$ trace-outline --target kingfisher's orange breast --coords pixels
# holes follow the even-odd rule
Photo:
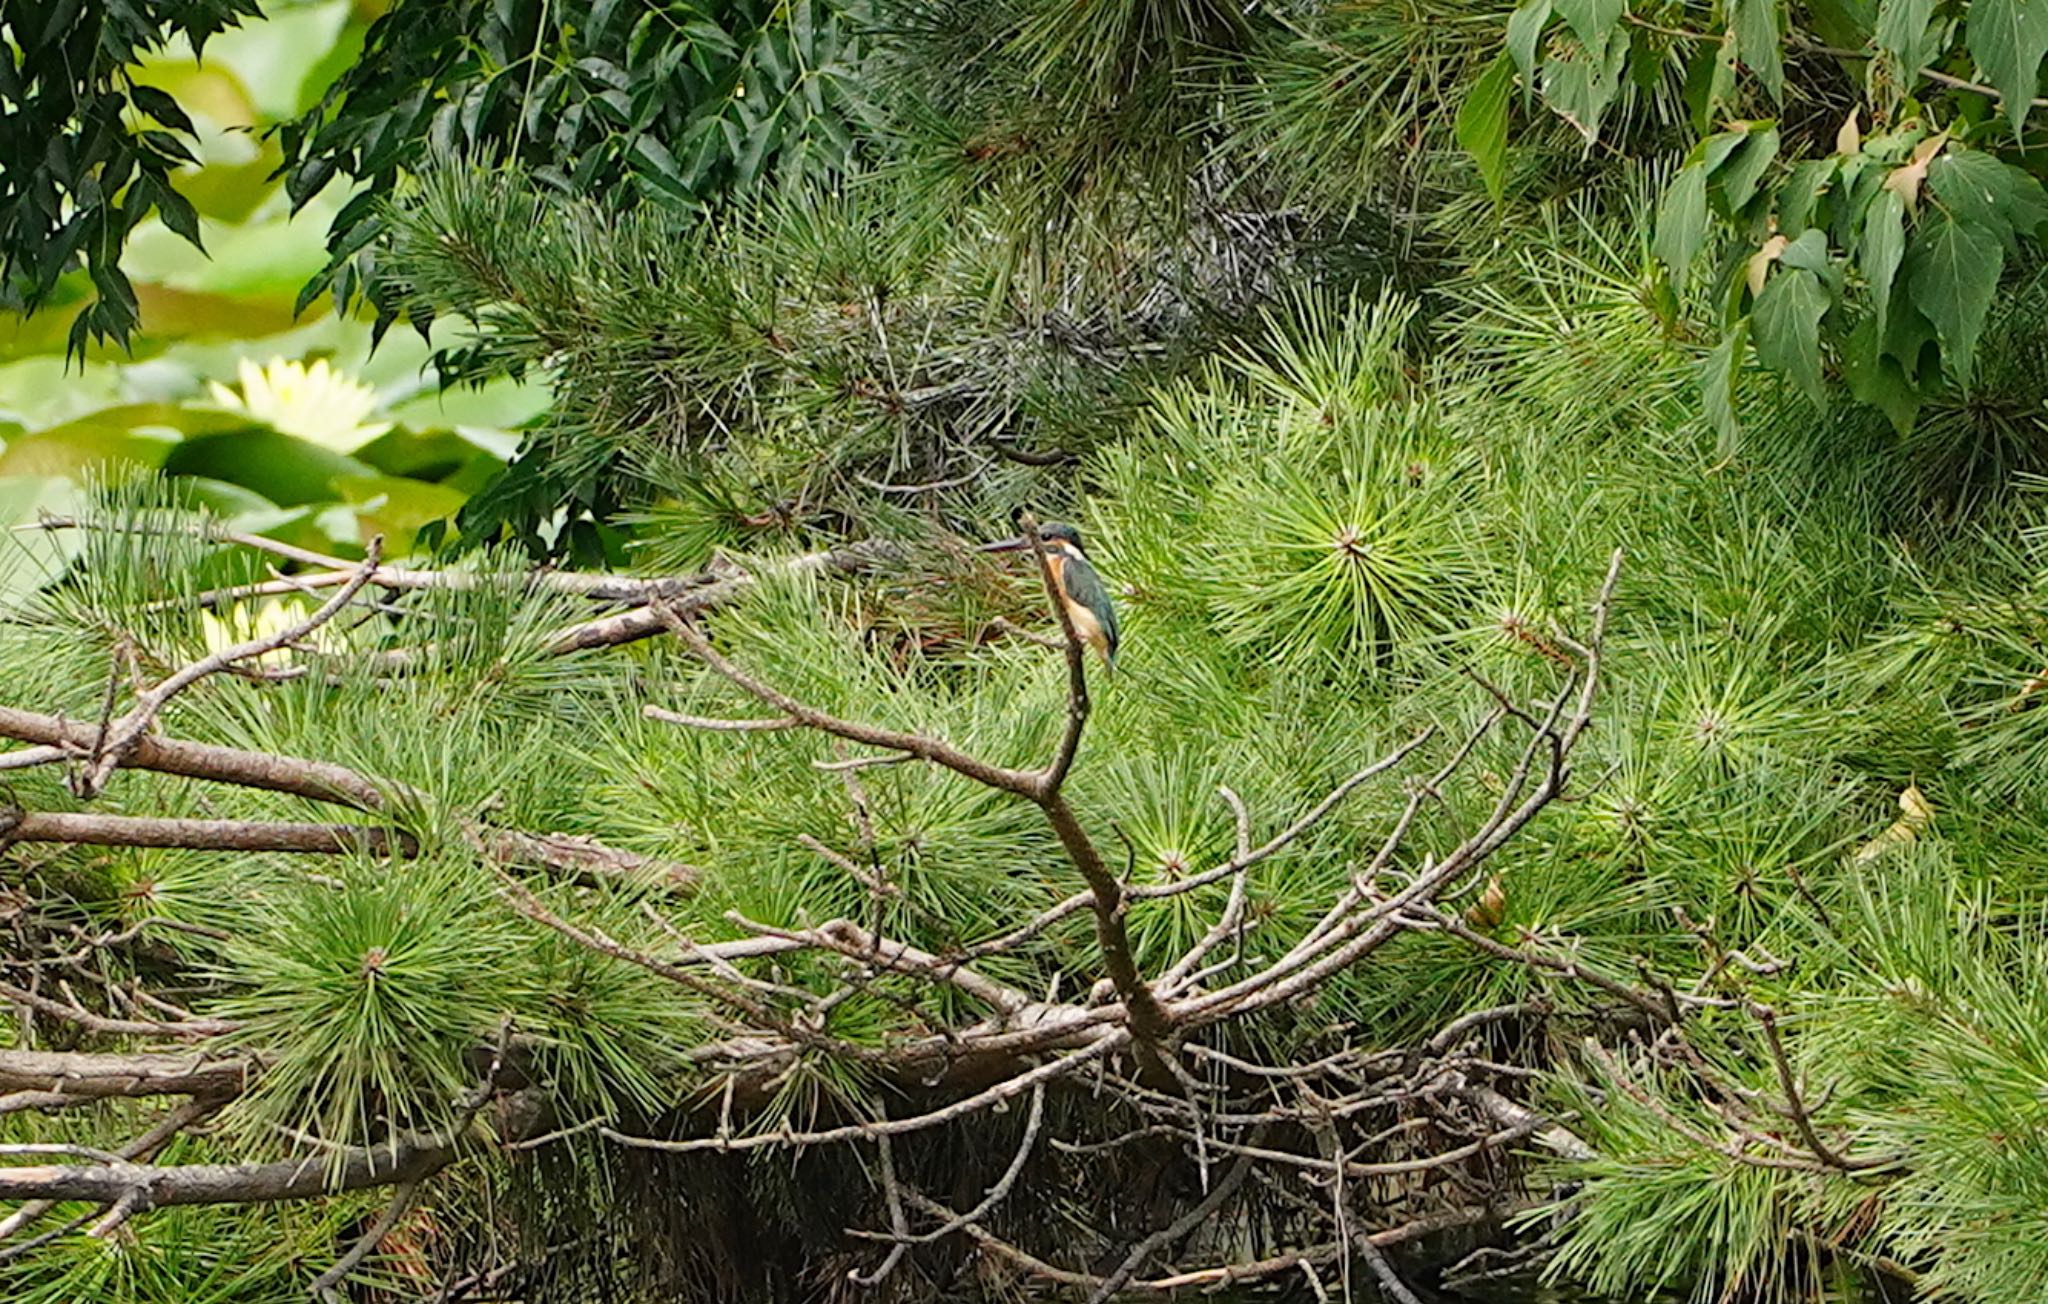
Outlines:
[[[1070,597],[1065,578],[1066,557],[1064,550],[1048,552],[1047,558],[1055,584],[1075,633],[1084,645],[1091,647],[1107,661],[1108,657],[1108,643],[1101,623],[1095,612]]]

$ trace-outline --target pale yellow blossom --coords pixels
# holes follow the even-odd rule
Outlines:
[[[223,407],[248,414],[282,432],[340,451],[353,452],[390,430],[391,422],[365,422],[377,404],[375,390],[320,359],[308,364],[278,357],[261,367],[245,358],[238,364],[239,390],[209,381],[212,398]]]
[[[298,601],[264,601],[259,603],[233,605],[218,616],[212,612],[201,612],[202,643],[209,654],[219,653],[251,640],[278,635],[306,617],[308,611]],[[240,664],[275,666],[287,665],[293,657],[289,648],[280,648]]]

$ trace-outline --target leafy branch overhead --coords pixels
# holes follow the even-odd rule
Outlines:
[[[344,308],[366,294],[387,324],[397,316],[396,300],[376,277],[380,200],[435,149],[454,156],[481,152],[527,164],[556,193],[599,196],[618,209],[650,201],[681,217],[730,190],[743,190],[774,176],[815,177],[844,171],[856,155],[855,132],[870,113],[857,77],[864,55],[856,24],[831,0],[732,0],[703,7],[615,1],[566,6],[545,0],[395,0],[376,7],[358,53],[306,113],[274,128],[288,195],[301,208],[336,182],[356,188],[328,229],[329,264],[300,295],[300,311],[331,289]],[[5,306],[32,309],[65,302],[64,273],[83,268],[94,299],[72,322],[72,353],[102,341],[126,346],[143,323],[120,253],[140,222],[153,214],[180,237],[200,244],[199,214],[181,188],[198,139],[193,120],[172,95],[133,76],[137,63],[181,40],[201,59],[211,36],[262,14],[259,0],[0,0],[0,269]]]
[[[131,76],[135,64],[178,32],[201,54],[209,37],[259,11],[258,0],[0,0],[0,99],[8,106],[0,115],[0,307],[32,310],[48,302],[75,261],[86,271],[95,297],[71,325],[71,348],[80,353],[89,341],[125,342],[139,325],[139,304],[119,259],[128,235],[151,213],[194,245],[200,242],[198,211],[171,182],[177,168],[192,161],[193,122],[172,96]]]
[[[678,222],[727,191],[747,189],[774,176],[817,178],[843,172],[853,161],[865,107],[859,29],[834,0],[732,0],[688,6],[605,0],[584,7],[533,0],[397,0],[365,33],[363,53],[304,117],[279,129],[289,194],[302,205],[339,175],[365,187],[331,224],[329,266],[301,294],[301,309],[329,288],[343,307],[364,293],[387,324],[399,313],[398,293],[378,280],[374,244],[386,231],[377,207],[406,173],[418,172],[430,150],[448,157],[487,155],[525,165],[555,194],[593,198],[617,210],[649,202]]]
[[[1980,0],[1954,7],[1918,0],[1804,11],[1772,0],[1722,0],[1715,4],[1633,4],[1625,0],[1528,0],[1507,20],[1505,53],[1468,93],[1459,118],[1459,138],[1498,197],[1509,135],[1509,76],[1580,133],[1588,147],[1629,149],[1632,123],[1617,123],[1629,101],[1681,76],[1683,108],[1697,138],[1663,188],[1653,245],[1675,292],[1683,292],[1707,255],[1712,330],[1721,336],[1701,375],[1706,411],[1725,441],[1737,433],[1729,393],[1752,345],[1757,361],[1824,405],[1834,378],[1906,431],[1929,396],[1970,381],[1987,311],[2012,260],[2036,246],[2048,217],[2039,132],[2028,127],[2048,46],[2048,5],[2035,0]]]

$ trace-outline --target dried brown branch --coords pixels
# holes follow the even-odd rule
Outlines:
[[[757,732],[778,731],[799,727],[800,722],[792,717],[757,719],[718,719],[688,715],[649,705],[644,707],[642,713],[647,718],[686,727],[723,732]]]
[[[120,763],[125,767],[291,795],[375,814],[387,814],[428,803],[424,793],[329,762],[144,734],[139,737]],[[699,874],[692,866],[611,848],[588,839],[556,834],[532,834],[471,823],[465,834],[479,852],[500,862],[537,867],[559,873],[607,878],[645,876],[664,880],[680,891],[694,886]],[[35,712],[0,705],[0,737],[62,749],[79,756],[91,756],[98,734],[93,726]]]
[[[1612,1085],[1658,1119],[1664,1126],[1697,1147],[1749,1166],[1795,1172],[1826,1173],[1840,1169],[1815,1159],[1774,1154],[1757,1154],[1753,1147],[1765,1138],[1743,1135],[1728,1139],[1717,1139],[1683,1119],[1665,1102],[1633,1080],[1611,1052],[1594,1040],[1586,1039],[1581,1048],[1598,1065]]]
[[[316,1278],[310,1289],[313,1295],[328,1304],[346,1304],[346,1299],[337,1288],[382,1242],[399,1219],[411,1205],[419,1189],[419,1180],[408,1180],[395,1185],[390,1199],[373,1223],[335,1263]]]
[[[1896,1168],[1901,1162],[1898,1156],[1867,1158],[1851,1158],[1834,1149],[1821,1138],[1799,1088],[1797,1078],[1779,1030],[1777,1012],[1769,1006],[1754,1002],[1749,1008],[1761,1027],[1785,1098],[1785,1113],[1791,1118],[1808,1150],[1825,1164],[1846,1173]]]
[[[785,716],[833,737],[929,761],[986,786],[1032,801],[1041,808],[1067,855],[1088,884],[1106,969],[1128,1012],[1140,1055],[1156,1070],[1164,1071],[1160,1043],[1171,1031],[1157,997],[1140,976],[1124,921],[1122,888],[1059,791],[1086,718],[1085,669],[1076,635],[1069,648],[1070,684],[1067,733],[1053,762],[1043,770],[1021,770],[988,763],[941,739],[844,720],[800,702],[745,671],[717,650],[703,631],[667,604],[655,604],[653,609],[692,653],[718,674]],[[1065,621],[1064,606],[1056,602]]]
[[[7,982],[0,982],[0,998],[19,1006],[51,1016],[93,1032],[187,1039],[201,1039],[236,1031],[241,1027],[235,1021],[207,1018],[197,1018],[173,1022],[110,1018],[96,1013],[74,1002],[59,1001]]]
[[[229,851],[337,854],[361,851],[376,855],[415,855],[418,849],[412,836],[373,826],[294,822],[135,817],[94,813],[16,812],[0,810],[0,842],[41,842],[85,845]]]
[[[182,1131],[216,1113],[225,1103],[225,1096],[206,1096],[185,1101],[169,1111],[157,1123],[113,1152],[111,1157],[117,1162],[146,1161]],[[55,1208],[60,1201],[52,1199],[29,1200],[0,1222],[0,1241],[5,1241]],[[25,1242],[0,1248],[0,1263],[22,1255],[40,1245],[68,1234],[96,1216],[94,1211],[87,1211],[63,1226]],[[104,1229],[96,1223],[92,1235],[103,1235],[118,1223],[107,1223]],[[132,1201],[123,1210],[123,1219],[136,1210]]]
[[[1202,1200],[1168,1225],[1146,1237],[1134,1246],[1118,1267],[1100,1282],[1091,1293],[1090,1304],[1104,1304],[1128,1283],[1151,1257],[1161,1249],[1178,1241],[1213,1216],[1235,1193],[1252,1170],[1251,1157],[1247,1155],[1239,1160]]]
[[[416,1183],[459,1158],[469,1143],[464,1127],[444,1133],[410,1133],[370,1146],[337,1148],[330,1154],[257,1164],[215,1164],[155,1166],[116,1159],[80,1165],[0,1167],[0,1200],[81,1200],[110,1205],[132,1198],[138,1211],[177,1205],[262,1203],[306,1199],[349,1191]],[[538,1127],[546,1112],[544,1096],[536,1089],[503,1098],[497,1120],[498,1134],[514,1138]]]
[[[607,602],[645,602],[696,595],[733,577],[714,572],[691,576],[649,577],[542,569],[529,572],[488,572],[457,569],[421,570],[378,564],[369,577],[372,586],[393,591],[502,589],[549,592]],[[14,528],[16,532],[74,530],[105,532],[180,535],[249,549],[295,564],[315,567],[314,573],[198,594],[198,604],[211,607],[242,598],[332,587],[343,583],[359,569],[358,563],[268,537],[224,529],[215,524],[165,524],[141,527],[54,516]],[[895,548],[881,542],[800,556],[780,565],[791,570],[855,569],[895,555]],[[640,636],[660,632],[657,624]]]
[[[133,708],[101,731],[84,769],[73,777],[73,791],[87,800],[101,793],[114,770],[123,765],[169,701],[190,686],[237,663],[255,659],[302,640],[336,617],[369,581],[381,557],[382,535],[371,539],[364,562],[329,600],[303,619],[276,633],[263,635],[217,651],[184,666],[149,689],[139,693]]]
[[[47,1093],[72,1099],[91,1100],[177,1095],[224,1098],[240,1094],[260,1068],[258,1060],[245,1055],[222,1056],[203,1051],[108,1054],[0,1049],[0,1090]]]
[[[937,1229],[912,1235],[898,1231],[891,1235],[900,1244],[926,1244],[938,1241],[982,1220],[1006,1199],[1024,1170],[1042,1125],[1045,1091],[1042,1081],[1033,1088],[1031,1105],[1024,1131],[1009,1166],[973,1208],[946,1220]],[[854,1233],[874,1238],[874,1233]]]
[[[1193,1290],[1206,1293],[1234,1285],[1252,1284],[1298,1273],[1303,1265],[1329,1264],[1347,1251],[1339,1244],[1329,1242],[1261,1260],[1220,1264],[1158,1278],[1130,1280],[1121,1289],[1125,1295],[1174,1296]],[[1518,1210],[1516,1205],[1497,1207],[1464,1207],[1422,1217],[1367,1235],[1373,1245],[1383,1248],[1429,1237],[1446,1231],[1491,1222]],[[1035,1280],[1076,1289],[1095,1290],[1105,1279],[1093,1274],[1059,1268],[1001,1239],[979,1225],[970,1223],[964,1230],[980,1247],[1013,1265]],[[953,1216],[949,1208],[912,1189],[905,1194],[913,1206],[935,1217]]]
[[[872,818],[851,766],[925,760],[1039,807],[1086,887],[1003,936],[954,954],[937,954],[885,935],[882,869],[813,839],[806,844],[875,893],[877,916],[783,929],[738,919],[754,936],[700,944],[650,906],[649,951],[570,915],[572,893],[542,897],[501,869],[511,908],[593,952],[655,972],[706,1003],[724,1040],[684,1054],[704,1075],[659,1136],[631,1135],[607,1117],[501,1127],[507,1141],[540,1144],[593,1129],[618,1144],[666,1152],[723,1152],[847,1143],[877,1147],[872,1174],[888,1229],[850,1233],[888,1246],[886,1259],[853,1280],[873,1285],[899,1270],[916,1247],[962,1235],[1036,1280],[1095,1294],[1161,1295],[1271,1279],[1376,1256],[1379,1247],[1497,1215],[1494,1209],[1460,1209],[1373,1232],[1356,1224],[1367,1193],[1426,1191],[1526,1138],[1578,1159],[1591,1153],[1558,1123],[1502,1095],[1525,1069],[1467,1054],[1479,1028],[1542,1010],[1536,1001],[1467,1013],[1418,1046],[1356,1047],[1345,1030],[1312,1029],[1300,1062],[1261,1063],[1245,1040],[1219,1032],[1224,1050],[1187,1043],[1195,1031],[1300,999],[1401,932],[1462,926],[1437,902],[1474,880],[1489,856],[1567,789],[1573,751],[1590,718],[1615,571],[1609,570],[1585,645],[1558,637],[1576,658],[1554,700],[1526,709],[1506,702],[1431,775],[1416,782],[1384,842],[1318,923],[1240,980],[1206,991],[1221,953],[1251,925],[1251,870],[1306,836],[1351,793],[1428,742],[1422,734],[1337,784],[1262,844],[1247,805],[1225,788],[1237,831],[1231,859],[1200,874],[1133,890],[1104,859],[1063,792],[1089,721],[1086,663],[1040,543],[1034,550],[1069,656],[1065,728],[1044,768],[1016,769],[987,763],[944,740],[844,720],[801,704],[732,662],[693,618],[709,589],[752,581],[732,575],[676,595],[650,592],[633,618],[673,632],[705,665],[767,708],[761,719],[705,718],[649,709],[650,717],[721,733],[809,729],[879,753],[832,762],[849,782],[864,848],[874,846]],[[1054,1090],[1094,1091],[1108,1127],[1061,1152],[1076,1155],[1147,1139],[1178,1161],[1196,1156],[1204,1195],[1120,1241],[1112,1272],[1069,1270],[995,1236],[984,1224],[1023,1181]],[[422,1179],[462,1154],[464,1128],[288,1164],[160,1168],[109,1155],[64,1167],[0,1168],[0,1198],[90,1200],[104,1229],[159,1204],[299,1198],[332,1190],[398,1187],[391,1205],[319,1283],[332,1289],[373,1251]],[[0,1051],[0,1085],[37,1109],[104,1097],[177,1093],[212,1102],[239,1091],[257,1065],[169,1056],[30,1061]],[[144,731],[116,763],[279,791],[388,816],[426,803],[422,794],[337,766],[156,738]],[[973,1127],[1028,1092],[1031,1110],[1011,1162],[973,1207],[960,1213],[912,1188],[904,1139],[955,1126]],[[773,1097],[811,1055],[850,1064],[916,1103],[903,1115],[747,1132],[733,1118]],[[1526,738],[1484,817],[1442,858],[1396,860],[1417,817],[1501,721]],[[1040,1000],[996,977],[1029,940],[1080,912],[1091,912],[1107,980],[1070,1001]],[[1200,1228],[1230,1218],[1252,1179],[1325,1189],[1333,1199],[1303,1201],[1306,1249],[1244,1263]],[[1138,967],[1125,919],[1133,909],[1228,879],[1230,897],[1193,947],[1150,983]],[[0,991],[98,1032],[192,1036],[207,1020],[115,1018],[84,1008],[64,982],[100,979],[70,941],[30,964],[38,986]],[[881,1046],[853,1044],[823,1033],[833,1006],[863,992],[901,1003],[921,1026]],[[573,840],[551,841],[470,824],[466,834],[494,860],[533,863],[535,841],[556,861],[624,854]],[[91,754],[91,727],[0,708],[0,733],[69,757]],[[170,826],[208,826],[217,840],[269,829],[321,830],[331,844],[348,825],[266,825],[85,816],[128,823],[72,826],[171,838]],[[798,971],[840,976],[826,991],[795,987],[773,958],[802,952],[827,961]],[[1483,938],[1485,953],[1569,977],[1573,966]],[[71,816],[21,815],[16,839],[65,830]],[[968,1013],[945,1019],[962,1002],[924,999],[944,986],[972,998]],[[112,1009],[133,1015],[151,1010],[108,987]],[[1317,1133],[1318,1152],[1301,1152],[1303,1130]],[[1792,1082],[1789,1109],[1806,1109]]]
[[[808,728],[858,744],[899,753],[935,763],[989,787],[1020,796],[1032,796],[1038,772],[996,766],[972,756],[944,740],[843,720],[799,702],[738,667],[712,645],[707,635],[669,604],[655,604],[650,610],[707,666],[752,696]]]
[[[637,599],[648,605],[563,628],[550,637],[545,649],[552,655],[565,655],[637,641],[658,635],[668,628],[664,608],[688,615],[730,602],[756,583],[754,576],[743,571],[737,575],[707,576],[678,593],[652,590]],[[898,549],[885,542],[875,541],[833,550],[809,553],[774,564],[775,572],[794,575],[857,571],[898,556]]]
[[[711,1136],[672,1140],[624,1134],[606,1126],[599,1130],[609,1139],[630,1147],[676,1153],[749,1150],[772,1146],[800,1147],[851,1141],[871,1141],[885,1135],[901,1135],[933,1128],[990,1109],[1047,1081],[1069,1077],[1096,1060],[1128,1045],[1131,1039],[1127,1030],[1118,1030],[1083,1049],[1053,1059],[940,1108],[907,1118],[855,1123],[812,1131],[796,1131],[784,1128],[741,1136]]]
[[[891,1226],[892,1244],[882,1263],[870,1273],[851,1271],[848,1277],[856,1283],[865,1286],[877,1285],[892,1273],[908,1252],[911,1244],[909,1226],[895,1169],[892,1143],[887,1134],[876,1136],[877,1160]]]
[[[1420,1298],[1401,1280],[1383,1251],[1369,1236],[1355,1231],[1349,1241],[1372,1272],[1386,1298],[1396,1304],[1422,1304]]]

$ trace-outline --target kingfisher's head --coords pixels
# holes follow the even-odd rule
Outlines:
[[[1073,525],[1061,522],[1049,522],[1039,525],[1039,536],[1048,551],[1068,553],[1077,556],[1086,556],[1079,531]],[[981,552],[1011,552],[1028,550],[1030,546],[1028,538],[1020,536],[982,546]]]

